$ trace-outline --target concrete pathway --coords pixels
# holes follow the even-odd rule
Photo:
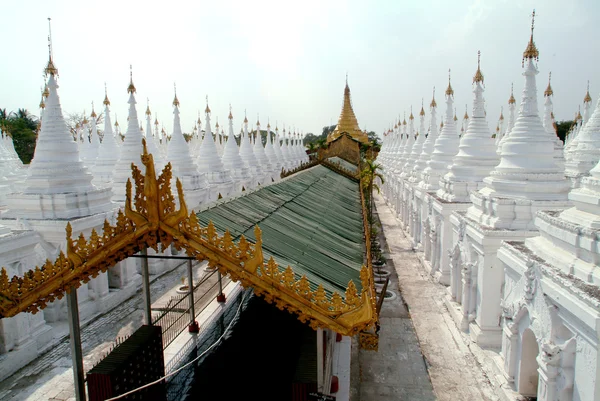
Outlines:
[[[411,249],[411,243],[402,230],[396,217],[380,196],[376,196],[375,201],[383,233],[386,239],[388,258],[392,260],[398,277],[399,291],[407,306],[429,374],[437,400],[462,401],[497,400],[494,389],[484,371],[470,349],[470,339],[458,330],[443,302],[447,293],[446,287],[436,282],[425,271],[415,252]],[[386,325],[382,320],[382,326]]]

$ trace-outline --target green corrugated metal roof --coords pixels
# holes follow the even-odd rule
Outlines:
[[[342,167],[352,172],[352,173],[356,173],[358,170],[358,166],[341,158],[337,156],[336,156],[326,159],[331,162],[335,164],[340,163]]]
[[[242,233],[251,241],[255,240],[253,230],[256,223],[262,230],[263,251],[266,261],[272,255],[283,270],[289,264],[297,275],[306,275],[314,290],[321,283],[328,292],[336,291],[343,294],[350,280],[354,280],[359,292],[361,288],[359,272],[363,262],[364,246],[359,184],[320,165],[298,173],[280,182],[217,205],[199,213],[198,218],[204,226],[211,220],[221,234],[227,229],[237,239]]]

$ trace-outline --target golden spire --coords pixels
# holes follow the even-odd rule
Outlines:
[[[207,105],[205,111],[205,113],[211,113],[211,111],[208,104],[208,95],[206,95],[206,101]]]
[[[450,77],[451,79],[451,71],[449,68],[449,73],[448,78],[449,76],[448,82],[448,86],[445,93],[448,96],[453,96],[454,94],[454,92],[451,86]]]
[[[92,111],[90,117],[91,117],[95,119],[97,118],[97,116],[94,109],[94,103],[92,100]]]
[[[132,65],[130,65],[130,83],[127,89],[127,93],[133,94],[136,93],[136,89],[133,83],[132,78]]]
[[[533,38],[534,27],[535,15],[535,11],[534,9],[532,15],[531,30],[531,34],[529,43],[528,43],[527,47],[523,53],[522,65],[524,65],[524,60],[527,59],[535,59],[537,62],[539,59],[539,52],[535,45]]]
[[[551,87],[551,72],[549,72],[549,76],[548,85],[545,91],[544,90],[544,95],[545,97],[554,95],[553,94],[553,91]]]
[[[406,114],[404,111],[404,116],[402,125],[407,125],[406,118]]]
[[[176,85],[174,82],[174,95],[173,106],[178,107],[180,106],[179,100],[178,100],[176,92]],[[207,106],[208,108],[208,105]]]
[[[467,111],[468,109],[468,105],[465,105],[465,113],[463,119],[465,120],[469,119],[468,113]]]
[[[484,78],[482,72],[481,74],[480,65],[480,51],[478,51],[478,67],[473,79],[473,83],[475,83],[480,82],[482,85],[484,82]]]
[[[580,106],[578,106],[578,111],[576,117],[576,121],[578,121],[582,120],[582,116],[580,112]]]
[[[244,111],[245,115],[244,121],[242,122],[247,123],[248,123],[246,112],[246,108]]]
[[[409,120],[414,120],[414,118],[412,110],[412,104],[411,106],[411,110],[409,118]]]
[[[588,79],[587,86],[587,90],[586,94],[584,98],[584,103],[587,103],[592,101],[592,99],[589,92],[589,81]]]
[[[455,106],[454,112],[454,116],[453,120],[455,121],[459,120],[457,118],[456,108]]]
[[[107,87],[105,82],[105,97],[103,103],[103,105],[108,106],[110,105],[110,102],[107,95]]]
[[[216,122],[215,126],[216,130],[216,134],[218,134],[219,123],[218,122],[218,117],[216,117]]]
[[[117,120],[117,116],[115,113],[115,122],[114,126],[117,127],[119,127],[118,118]]]
[[[515,104],[516,102],[516,101],[513,94],[513,83],[511,83],[511,93],[510,97],[508,101],[508,104]]]
[[[197,122],[198,126],[201,126],[201,120],[200,115],[201,113],[199,109],[198,112],[198,117]]]
[[[87,124],[90,122],[87,119],[86,115],[86,111],[84,109],[83,115],[83,119],[82,124]]]
[[[257,112],[257,124],[255,124],[259,127],[260,126],[259,115]]]
[[[159,125],[158,118],[157,120],[157,116],[155,113],[155,120],[154,125],[157,126]]]
[[[270,118],[268,118],[267,130],[270,131],[271,126],[270,125]]]
[[[151,116],[151,112],[149,106],[149,98],[147,98],[147,108],[145,113],[147,116]]]
[[[231,120],[233,119],[232,112],[232,108],[230,103],[229,105],[229,114],[228,119]]]
[[[45,74],[48,75],[58,75],[58,71],[53,62],[52,46],[51,31],[51,18],[48,18],[49,33],[48,37],[49,59],[48,63],[45,69]]]
[[[44,98],[48,98],[49,94],[49,90],[47,85],[45,85],[44,90],[42,94]]]
[[[421,116],[425,116],[425,112],[423,106],[424,102],[422,98],[422,106],[421,110],[419,114]]]
[[[431,104],[430,102],[430,107],[432,108],[437,107],[437,104],[435,100],[435,87],[433,87],[433,94]]]
[[[368,143],[368,138],[360,128],[352,106],[350,89],[347,80],[347,75],[346,78],[346,84],[344,89],[343,104],[342,110],[336,127],[333,132],[328,135],[327,142],[330,142],[336,139],[341,135],[345,133],[349,135],[356,140],[364,143]]]

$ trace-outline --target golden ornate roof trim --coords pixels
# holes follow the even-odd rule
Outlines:
[[[48,261],[42,266],[26,272],[23,277],[15,276],[9,279],[5,268],[0,271],[0,318],[13,316],[21,312],[36,313],[55,300],[63,297],[65,293],[77,288],[121,261],[147,247],[159,252],[172,244],[198,260],[208,260],[209,265],[218,269],[246,287],[251,286],[257,294],[263,296],[269,302],[274,302],[278,308],[296,313],[301,321],[309,323],[312,328],[326,327],[344,335],[353,335],[372,326],[377,320],[372,269],[370,265],[362,268],[360,273],[362,290],[359,294],[354,282],[350,281],[343,298],[337,291],[328,298],[322,286],[311,292],[307,277],[298,277],[289,266],[283,272],[272,258],[265,264],[262,249],[261,230],[255,226],[256,244],[250,244],[243,235],[236,245],[228,231],[219,237],[213,224],[209,223],[207,227],[201,227],[194,211],[188,214],[181,182],[177,179],[176,184],[180,208],[176,209],[175,199],[170,186],[172,175],[170,163],[165,166],[160,176],[156,176],[152,154],[147,153],[146,141],[142,139],[143,151],[141,159],[146,168],[144,174],[132,163],[132,175],[136,190],[133,196],[131,178],[126,185],[126,199],[124,212],[120,210],[114,227],[105,220],[102,235],[93,230],[88,240],[82,234],[76,239],[72,239],[72,229],[69,222],[66,227],[67,241],[66,256],[62,251],[55,262]]]

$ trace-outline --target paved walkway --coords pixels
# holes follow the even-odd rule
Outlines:
[[[387,244],[388,259],[392,259],[398,278],[398,283],[391,288],[399,292],[407,306],[411,319],[400,319],[388,316],[392,313],[401,316],[407,312],[400,309],[394,312],[382,310],[382,324],[379,353],[385,353],[384,360],[390,353],[396,362],[395,356],[408,348],[408,363],[392,364],[386,372],[380,372],[396,380],[401,376],[405,378],[406,387],[410,393],[413,383],[424,386],[428,383],[418,375],[416,352],[413,348],[419,346],[426,363],[434,393],[438,400],[445,401],[497,400],[493,387],[469,347],[470,341],[456,326],[445,306],[443,300],[447,293],[446,287],[433,281],[432,277],[426,273],[403,230],[399,227],[399,222],[380,196],[376,196],[376,207]],[[361,397],[360,401],[401,399],[420,400],[430,398],[404,397],[401,392],[399,397],[391,398],[382,398],[378,396]],[[417,344],[413,345],[410,334],[413,325],[416,332]],[[361,395],[364,388],[361,384]],[[364,353],[360,356],[364,361]]]

